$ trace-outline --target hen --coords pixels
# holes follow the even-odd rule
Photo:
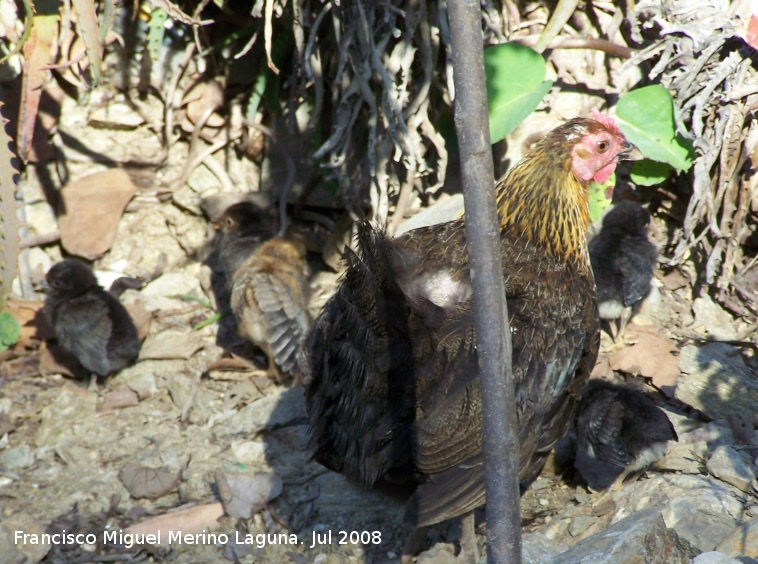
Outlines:
[[[654,268],[658,254],[656,246],[648,239],[647,229],[650,222],[650,213],[637,203],[627,201],[616,204],[603,218],[601,231],[589,242],[589,252],[596,283],[600,317],[606,322],[618,321],[617,331],[608,331],[615,340],[624,333],[627,324],[632,315],[634,307],[650,292]]]
[[[614,467],[619,474],[610,490],[616,489],[629,474],[642,470],[665,455],[668,441],[678,439],[675,429],[665,413],[643,392],[601,380],[591,380],[586,386],[578,405],[575,420],[575,427],[579,448],[589,457],[606,463]]]
[[[357,252],[346,251],[347,271],[335,295],[328,301],[306,339],[300,365],[306,392],[310,445],[318,462],[363,486],[410,493],[406,511],[406,523],[420,528],[471,512],[485,502],[481,423],[481,400],[471,298],[472,293],[463,218],[451,222],[419,228],[393,240],[364,221],[358,224]],[[590,181],[605,182],[621,159],[636,158],[638,151],[628,143],[610,118],[595,113],[595,119],[575,118],[549,132],[496,186],[501,235],[502,263],[513,344],[513,366],[520,441],[520,482],[525,488],[538,475],[550,450],[568,429],[579,396],[596,360],[599,338],[597,303],[585,236],[589,221],[587,194]]]
[[[269,360],[269,373],[281,382],[288,380],[294,375],[301,343],[310,325],[308,307],[308,271],[304,246],[299,240],[273,237],[273,223],[268,215],[250,202],[242,202],[228,207],[217,222],[220,234],[217,250],[218,264],[226,279],[226,286],[230,293],[230,307],[238,323],[238,334],[264,350]]]

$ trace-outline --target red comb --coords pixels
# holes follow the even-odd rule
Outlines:
[[[605,114],[599,113],[594,107],[591,111],[592,118],[604,126],[609,130],[615,133],[621,134],[621,133],[613,118]]]

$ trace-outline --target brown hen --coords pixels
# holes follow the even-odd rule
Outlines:
[[[310,445],[317,461],[362,486],[409,493],[405,521],[419,528],[470,512],[485,503],[481,419],[481,402],[464,219],[451,222],[417,229],[393,240],[364,221],[358,224],[357,252],[346,251],[347,270],[340,287],[324,308],[307,337],[300,363],[306,390]],[[604,183],[621,159],[635,158],[635,148],[629,144],[610,118],[595,113],[595,119],[573,119],[548,133],[496,186],[501,232],[502,265],[513,346],[513,363],[520,446],[520,482],[525,488],[540,473],[548,454],[570,425],[578,398],[596,360],[599,341],[598,309],[585,236],[589,222],[588,185],[593,180]]]

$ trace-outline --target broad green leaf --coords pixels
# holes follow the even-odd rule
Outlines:
[[[495,143],[501,140],[520,124],[536,107],[552,86],[552,81],[545,81],[546,67],[543,57],[530,48],[517,43],[507,43],[488,48],[484,53],[484,59],[489,115],[491,142]]]
[[[595,223],[601,217],[604,211],[610,204],[613,196],[613,192],[616,182],[616,176],[614,172],[602,186],[593,180],[590,184],[589,203],[591,223]]]
[[[616,107],[616,120],[619,127],[626,137],[640,149],[646,158],[669,164],[680,173],[691,168],[693,158],[693,149],[691,143],[676,132],[673,100],[668,90],[661,85],[653,85],[632,91],[621,97]]]
[[[661,183],[667,179],[673,171],[672,167],[665,163],[654,161],[649,159],[645,159],[641,161],[637,161],[632,164],[630,176],[632,180],[636,185],[643,186],[653,186]]]
[[[0,315],[0,350],[6,350],[17,342],[20,336],[20,326],[14,317],[9,312],[2,312]]]

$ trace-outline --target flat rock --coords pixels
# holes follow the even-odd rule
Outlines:
[[[734,486],[745,492],[753,492],[753,485],[755,478],[755,474],[748,464],[740,455],[736,450],[727,445],[719,445],[714,450],[706,465],[707,470],[714,476],[725,482]]]
[[[241,435],[250,437],[262,431],[292,423],[299,419],[305,419],[304,395],[302,387],[283,390],[278,393],[273,393],[251,403],[218,426],[218,432],[224,435]]]
[[[605,564],[609,562],[616,564],[629,564],[643,562],[650,564],[659,564],[688,563],[693,555],[677,541],[675,533],[667,528],[659,509],[651,508],[633,514],[604,531],[582,540],[571,548],[550,560],[550,564]]]
[[[714,342],[701,346],[688,345],[681,350],[679,367],[682,372],[677,382],[675,397],[713,419],[724,419],[731,415],[746,417],[752,420],[758,400],[758,379],[745,364],[736,348],[723,343]]]
[[[564,550],[562,546],[540,533],[527,533],[522,536],[522,564],[542,564],[551,560]]]
[[[695,321],[694,329],[700,328],[707,335],[719,341],[726,341],[737,340],[739,337],[739,329],[733,317],[725,310],[708,296],[704,295],[697,298],[693,301],[693,310]]]
[[[679,540],[696,548],[699,552],[713,550],[719,542],[739,524],[742,515],[743,505],[735,496],[733,490],[720,482],[701,476],[678,476],[674,482],[680,489],[676,497],[663,509],[662,514],[667,527],[674,530]]]
[[[719,552],[732,557],[746,556],[754,559],[758,559],[758,518],[752,521],[744,524],[737,527],[722,540],[716,548]]]
[[[716,551],[708,551],[700,554],[693,559],[691,564],[742,564],[742,561],[731,557]]]
[[[79,436],[79,428],[89,429],[86,419],[92,419],[96,417],[97,398],[96,394],[74,386],[62,388],[52,403],[43,408],[41,416],[41,422],[34,436],[36,446],[40,447],[47,446],[54,446],[62,439],[68,439]]]
[[[0,452],[0,469],[13,472],[20,471],[33,465],[36,458],[34,449],[28,445],[19,445],[21,446],[4,449]]]
[[[41,535],[46,531],[42,523],[26,513],[16,513],[0,522],[0,562],[7,563],[15,563],[34,564],[41,561],[50,550],[51,545],[44,543],[35,543],[30,540],[26,542],[16,542],[15,532],[20,531],[32,535]]]
[[[193,295],[197,297],[204,296],[199,280],[194,276],[180,272],[170,272],[160,276],[145,286],[141,291],[142,296],[151,296],[172,297],[180,295]]]

